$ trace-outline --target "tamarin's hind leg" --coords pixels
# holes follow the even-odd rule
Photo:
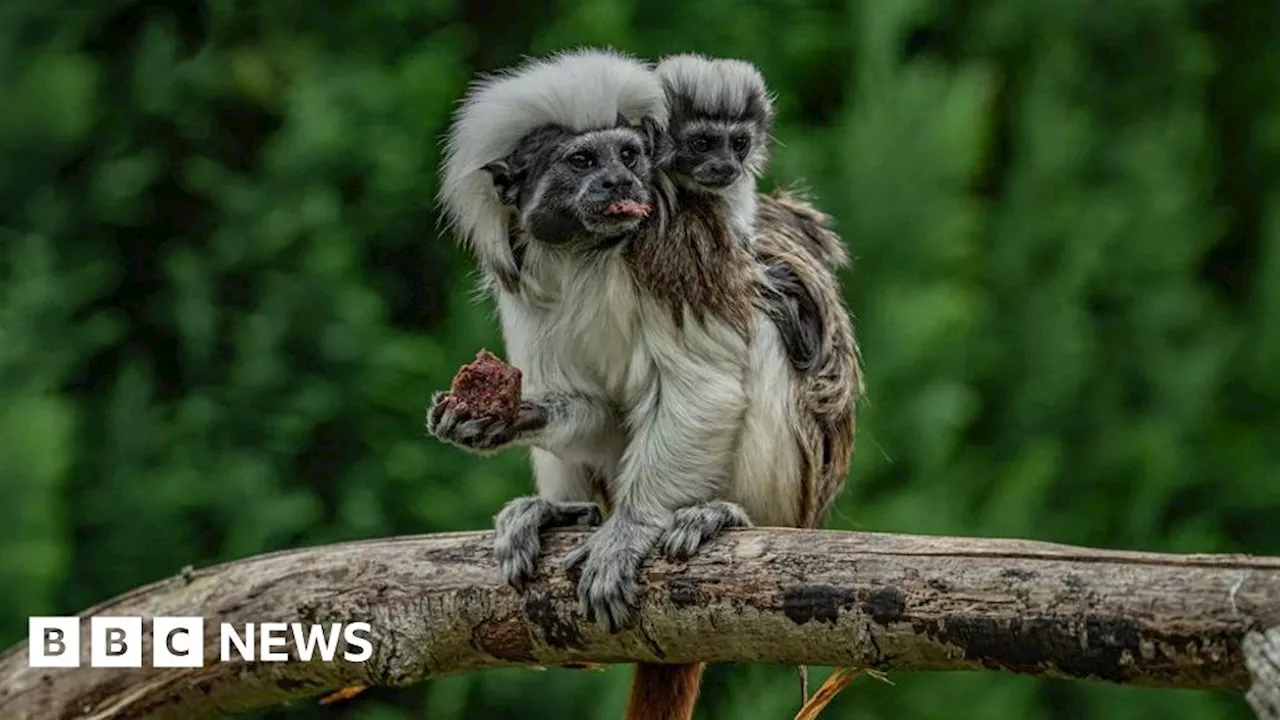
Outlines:
[[[602,518],[600,508],[595,503],[580,501],[552,501],[536,496],[515,498],[506,504],[496,517],[494,550],[504,581],[518,589],[522,588],[532,574],[541,548],[541,533],[546,530],[580,525],[593,526],[600,525]]]
[[[751,527],[752,523],[743,507],[735,503],[721,500],[716,500],[681,508],[675,512],[671,523],[659,543],[664,554],[674,560],[686,560],[698,551],[704,544],[718,536],[723,529],[733,527]]]

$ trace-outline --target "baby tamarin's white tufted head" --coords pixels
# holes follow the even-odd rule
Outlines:
[[[754,194],[754,182],[767,168],[774,115],[772,97],[759,70],[753,64],[734,59],[709,58],[695,54],[680,54],[663,59],[656,69],[667,93],[671,113],[670,132],[672,157],[668,161],[668,171],[682,187],[696,192],[724,194],[746,183]]]
[[[509,156],[532,131],[552,125],[573,133],[616,127],[621,120],[637,126],[646,121],[665,133],[668,117],[665,93],[651,66],[636,58],[611,49],[584,48],[528,60],[515,67],[474,80],[455,115],[446,140],[439,195],[445,218],[462,243],[472,248],[482,265],[491,271],[508,275],[519,273],[509,239],[510,207],[500,199],[486,166]]]

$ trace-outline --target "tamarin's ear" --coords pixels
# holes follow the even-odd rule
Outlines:
[[[520,183],[523,173],[513,168],[511,162],[505,158],[486,164],[482,169],[490,175],[492,181],[499,200],[506,206],[515,206],[518,200]]]

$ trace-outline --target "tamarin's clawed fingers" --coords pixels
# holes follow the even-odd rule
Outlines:
[[[637,576],[640,565],[653,547],[661,531],[658,527],[613,515],[600,526],[565,562],[568,569],[582,571],[578,583],[578,594],[581,610],[588,621],[598,622],[608,633],[615,633],[630,626],[634,619],[640,593]]]
[[[679,561],[686,560],[693,555],[705,544],[716,537],[726,528],[753,526],[746,511],[741,505],[726,501],[717,500],[678,509],[675,513],[671,524],[666,530],[659,544],[662,551],[668,558]]]
[[[601,523],[600,507],[589,501],[555,502],[534,496],[517,498],[507,503],[495,518],[495,540],[494,549],[504,581],[517,589],[522,589],[533,574],[537,558],[541,549],[541,533],[546,530],[580,525],[595,526]]]
[[[459,415],[445,399],[449,393],[438,392],[434,395],[427,417],[427,428],[429,433],[441,440],[465,449],[477,452],[495,452],[515,442],[522,434],[539,429],[546,425],[546,415],[540,407],[527,402],[523,403],[516,417],[511,420],[493,417],[470,418]]]

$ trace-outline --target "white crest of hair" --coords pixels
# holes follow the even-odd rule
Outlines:
[[[509,212],[500,202],[484,166],[509,155],[531,130],[553,123],[576,133],[616,126],[619,116],[634,124],[649,116],[665,131],[667,120],[666,95],[648,63],[614,49],[580,48],[528,60],[517,66],[474,80],[454,117],[445,142],[439,197],[449,227],[463,244],[471,248],[485,268],[516,272],[508,235]]]
[[[768,112],[772,104],[763,75],[753,64],[733,58],[711,58],[695,53],[683,53],[663,58],[656,67],[656,72],[671,92],[688,97],[699,111],[719,115],[741,115],[746,112],[751,96],[758,93],[765,100],[764,109]]]

